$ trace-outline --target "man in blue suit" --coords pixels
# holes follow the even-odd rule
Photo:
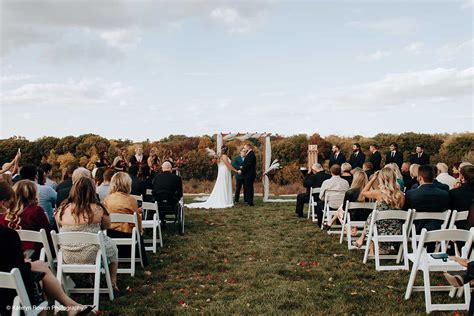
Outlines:
[[[242,175],[237,173],[236,175],[235,173],[236,184],[236,188],[235,192],[234,203],[238,203],[239,201],[240,196],[241,188],[244,187],[244,180],[242,176]],[[243,147],[240,151],[240,154],[235,157],[232,162],[232,165],[235,169],[240,170],[243,163],[246,152],[246,151]]]

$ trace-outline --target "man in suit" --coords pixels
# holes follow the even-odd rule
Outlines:
[[[297,217],[303,217],[303,212],[304,204],[309,202],[310,194],[310,188],[320,188],[323,182],[332,177],[326,173],[320,164],[316,163],[311,168],[311,169],[306,176],[302,185],[307,189],[306,193],[301,193],[297,195],[296,209],[295,212]],[[318,194],[314,195],[316,199],[320,198]]]
[[[363,168],[362,166],[363,171],[367,174],[368,179],[370,179],[370,178],[374,173],[373,167],[372,163],[368,161],[368,162],[363,163]]]
[[[410,157],[410,162],[411,164],[426,165],[430,164],[430,156],[424,152],[424,145],[422,144],[418,144],[416,147],[416,153]]]
[[[239,201],[241,189],[244,185],[244,181],[242,175],[237,173],[238,174],[235,174],[236,183],[236,187],[234,199],[234,203],[238,203]],[[235,157],[232,162],[232,166],[239,171],[243,163],[246,151],[243,147],[240,151],[240,154]],[[245,192],[244,195],[245,197]]]
[[[372,163],[373,167],[373,171],[375,172],[381,169],[381,163],[382,157],[379,151],[378,150],[378,145],[374,144],[370,144],[369,148],[372,154],[369,160]]]
[[[365,156],[361,150],[361,145],[358,143],[356,143],[352,145],[353,152],[350,157],[349,162],[351,164],[352,168],[353,169],[357,167],[362,168],[363,164],[365,161]]]
[[[162,173],[158,173],[154,176],[152,184],[153,186],[152,193],[155,199],[155,200],[159,200],[160,194],[165,193],[169,193],[173,198],[173,202],[178,203],[183,196],[183,190],[182,181],[180,177],[172,173],[172,166],[170,162],[166,161],[162,165]]]
[[[429,165],[424,165],[419,167],[418,174],[418,180],[421,185],[417,188],[406,192],[406,199],[404,207],[406,209],[414,209],[418,212],[443,212],[449,209],[450,201],[449,193],[446,191],[439,188],[433,183],[434,177],[434,169]],[[437,220],[420,220],[415,222],[416,232],[419,234],[424,227],[429,231],[440,229],[441,222]]]
[[[131,193],[129,194],[141,196],[142,195],[144,196],[146,192],[145,185],[145,183],[141,180],[138,177],[139,168],[140,168],[138,164],[133,164],[135,165],[131,165],[128,171],[129,174],[132,180]]]
[[[346,163],[346,159],[343,153],[342,153],[339,145],[333,145],[332,148],[332,153],[329,160],[329,167],[333,166],[331,165],[338,164],[340,167],[345,161]]]
[[[474,166],[472,165],[461,167],[460,172],[459,180],[461,181],[461,186],[457,188],[453,189],[449,191],[450,199],[450,210],[456,210],[459,212],[470,210],[472,202],[474,199]]]
[[[397,164],[400,169],[401,169],[403,162],[403,155],[402,153],[398,151],[398,144],[394,142],[393,141],[390,145],[390,151],[386,156],[386,164],[395,163]]]
[[[254,206],[254,183],[256,176],[256,157],[253,151],[253,146],[249,143],[244,146],[244,148],[246,151],[246,155],[242,164],[241,169],[241,174],[244,180],[244,200],[248,206]]]

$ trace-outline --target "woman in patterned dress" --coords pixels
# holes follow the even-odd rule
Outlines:
[[[376,199],[376,209],[379,211],[392,210],[396,209],[401,210],[405,202],[405,197],[397,183],[395,172],[390,167],[385,167],[381,170],[377,171],[361,192],[361,195],[369,199]],[[397,235],[402,233],[402,224],[399,220],[391,219],[377,221],[377,228],[379,235]],[[357,241],[353,242],[353,245],[359,248],[364,244],[365,237],[368,233],[368,229],[371,222],[372,214],[370,214],[366,222],[365,231]],[[381,249],[381,253],[386,253],[390,245],[383,243]]]

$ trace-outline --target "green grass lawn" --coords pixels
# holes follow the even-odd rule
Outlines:
[[[123,315],[158,314],[310,314],[425,314],[424,295],[416,291],[408,302],[403,299],[409,275],[409,271],[396,271],[376,272],[372,261],[367,265],[362,264],[363,251],[348,251],[345,244],[340,245],[336,236],[329,236],[308,221],[294,218],[294,203],[262,203],[260,199],[254,208],[248,208],[241,204],[231,209],[219,210],[186,210],[186,236],[173,235],[171,228],[164,236],[164,247],[155,254],[148,252],[152,266],[152,276],[146,276],[140,267],[134,278],[124,275],[119,275],[119,286],[126,294],[110,303],[103,295],[100,309],[107,313]],[[448,295],[443,291],[442,299]]]

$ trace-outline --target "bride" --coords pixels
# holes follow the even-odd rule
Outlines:
[[[211,194],[208,199],[204,202],[200,203],[193,203],[185,205],[190,208],[203,208],[207,209],[211,208],[215,209],[220,208],[224,208],[233,207],[232,179],[231,171],[238,172],[231,164],[231,160],[228,156],[229,148],[224,145],[221,149],[221,154],[218,161],[218,172],[217,179]]]

